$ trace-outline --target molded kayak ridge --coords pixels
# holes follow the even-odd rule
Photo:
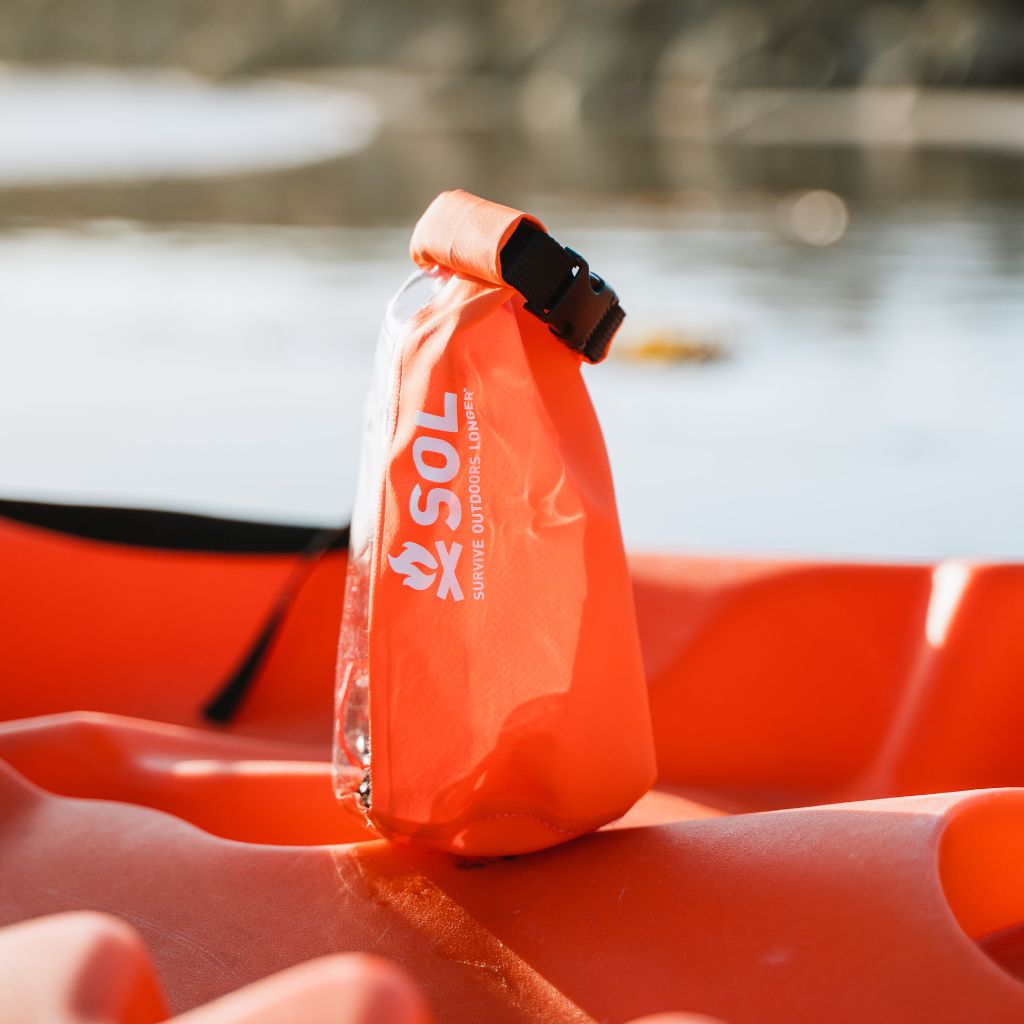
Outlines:
[[[270,1021],[628,1021],[673,1010],[729,1021],[1016,1021],[1024,1017],[1024,791],[1002,788],[1024,782],[1024,751],[1018,743],[1024,639],[1015,627],[1024,606],[1024,567],[960,564],[908,567],[639,556],[631,564],[659,764],[659,785],[617,823],[557,849],[511,859],[471,861],[379,841],[335,804],[330,784],[331,688],[346,553],[329,547],[305,564],[308,537],[294,536],[229,552],[100,535],[22,514],[0,522],[0,612],[7,627],[0,655],[0,1019],[18,1021],[155,1022],[175,1013],[191,1024]],[[202,710],[243,661],[298,570],[302,578],[233,719],[214,727]]]

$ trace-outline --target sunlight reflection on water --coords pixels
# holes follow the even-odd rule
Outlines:
[[[1019,381],[1024,378],[1022,229],[1008,210],[992,207],[954,215],[943,209],[855,210],[843,244],[823,250],[785,240],[771,215],[727,218],[715,227],[686,224],[628,229],[559,228],[616,286],[629,313],[622,346],[660,329],[696,330],[724,340],[728,358],[701,366],[615,360],[586,371],[612,456],[627,544],[912,558],[956,554],[1024,557],[1024,482],[1016,468],[1024,433]],[[3,373],[0,378],[0,490],[6,494],[163,505],[247,516],[335,522],[348,514],[356,473],[359,423],[377,329],[386,301],[406,276],[406,231],[262,229],[144,230],[121,223],[76,230],[39,229],[0,235]]]
[[[346,154],[366,146],[377,131],[378,117],[370,100],[356,93],[267,80],[213,84],[179,71],[116,71],[108,69],[65,68],[40,70],[0,69],[0,185],[132,181],[200,176],[295,166]]]

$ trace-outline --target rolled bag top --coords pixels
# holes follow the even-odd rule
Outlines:
[[[427,270],[442,266],[457,275],[500,287],[512,287],[503,277],[501,266],[501,251],[523,220],[546,232],[547,228],[539,219],[512,208],[476,196],[460,189],[441,192],[423,213],[414,230],[410,245],[410,257],[420,267]]]
[[[443,192],[430,204],[414,231],[410,249],[412,260],[427,272],[441,266],[461,279],[517,292],[525,299],[525,309],[544,324],[562,343],[591,363],[602,362],[625,315],[614,290],[603,278],[592,272],[585,257],[553,239],[541,221],[520,211],[476,197],[462,190]]]

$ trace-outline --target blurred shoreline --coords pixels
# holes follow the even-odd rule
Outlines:
[[[182,68],[215,78],[277,71],[282,68],[351,68],[388,66],[419,74],[442,74],[461,81],[485,71],[500,75],[512,92],[556,106],[566,98],[564,88],[555,96],[552,84],[560,77],[588,108],[601,107],[608,92],[633,90],[632,107],[641,112],[663,83],[675,81],[716,88],[782,87],[841,88],[865,85],[903,85],[980,88],[1024,86],[1024,23],[1017,0],[849,0],[821,5],[800,0],[724,0],[687,4],[666,0],[420,0],[218,0],[35,0],[31,3],[0,3],[0,60],[45,64],[79,62],[116,66]]]
[[[605,115],[596,119],[569,99],[545,109],[543,118],[499,77],[480,75],[460,79],[385,69],[315,71],[298,69],[219,84],[169,71],[80,68],[29,69],[10,67],[0,79],[0,108],[6,124],[18,123],[19,81],[47,82],[46,95],[34,98],[27,146],[41,139],[64,166],[62,181],[18,183],[0,175],[0,226],[116,218],[158,223],[220,223],[360,225],[407,223],[438,190],[457,185],[520,205],[550,204],[585,210],[594,203],[611,204],[624,195],[643,203],[676,205],[686,209],[741,205],[808,189],[828,189],[854,203],[916,200],[958,203],[1024,199],[1024,92],[867,86],[851,89],[668,90],[656,104],[657,117],[643,125],[629,117],[629,91],[607,99]],[[129,95],[160,82],[161,105],[147,107],[147,126],[157,137],[207,111],[210,120],[205,137],[185,141],[193,170],[119,174],[119,180],[75,180],[75,159],[96,159],[102,141],[68,134],[68,122],[87,113],[88,95],[77,83],[106,80],[109,88],[99,94],[108,142],[119,144],[138,127],[130,120],[120,127],[108,93]],[[239,116],[237,98],[247,91],[301,90],[276,118],[260,119],[251,167],[204,174],[204,149]],[[363,105],[376,126],[351,143],[341,122],[328,117],[331,102]],[[314,136],[303,142],[312,157],[290,158],[288,150],[303,119]],[[9,131],[0,144],[0,156],[16,143]],[[318,104],[326,110],[319,122],[308,115]]]

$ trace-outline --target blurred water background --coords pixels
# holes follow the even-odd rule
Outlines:
[[[439,189],[460,186],[537,213],[615,284],[630,315],[611,360],[586,372],[609,446],[629,546],[909,559],[955,555],[1024,556],[1024,482],[1017,468],[1024,440],[1024,16],[1014,2],[653,2],[352,3],[347,0],[0,0],[0,494],[25,497],[138,504],[310,523],[343,522],[351,506],[362,404],[383,305],[409,271],[406,246],[413,220]]]

